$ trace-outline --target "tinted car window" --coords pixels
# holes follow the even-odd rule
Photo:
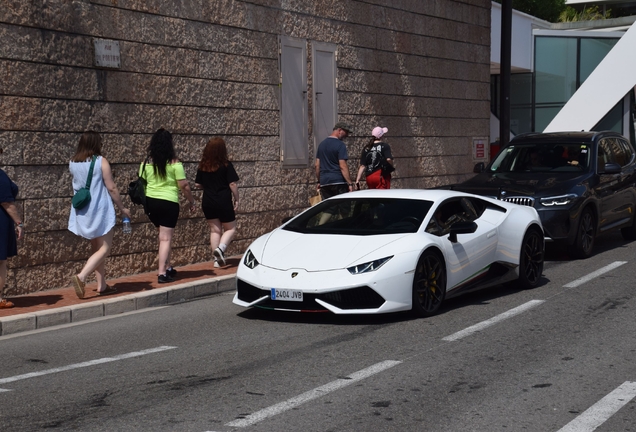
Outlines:
[[[599,141],[599,161],[602,154],[603,160],[607,163],[616,163],[622,166],[624,163],[625,156],[621,147],[618,143],[616,139],[612,138],[605,138]]]
[[[484,202],[477,199],[462,197],[462,198],[449,200],[441,204],[437,207],[428,224],[425,231],[438,236],[442,236],[448,234],[452,225],[458,222],[472,222],[479,218],[485,210],[486,206]]]
[[[609,150],[605,150],[607,143],[603,143],[601,140],[598,147],[598,172],[600,173],[604,172],[604,168],[607,163],[613,162],[613,158]]]
[[[620,139],[617,140],[619,144],[623,149],[624,154],[625,152],[626,158],[626,164],[628,164],[632,162],[634,158],[634,150],[630,143],[624,140]]]
[[[376,198],[359,198],[351,199],[344,198],[323,201],[291,221],[282,228],[286,230],[305,233],[351,235],[369,235],[407,233],[413,233],[417,231],[433,203],[430,201],[420,200]]]
[[[588,171],[590,164],[590,145],[585,143],[548,144],[542,143],[525,143],[521,144],[512,144],[502,151],[489,167],[491,172],[565,172]]]
[[[634,151],[631,145],[627,141],[617,138],[606,138],[599,141],[599,156],[601,155],[601,148],[603,154],[605,163],[613,162],[623,166],[627,165],[632,162],[634,155]],[[602,163],[600,157],[599,158],[599,163]]]

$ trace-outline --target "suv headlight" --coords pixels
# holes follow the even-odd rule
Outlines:
[[[247,268],[254,269],[257,265],[258,267],[259,263],[250,249],[245,254],[243,261],[243,262]]]
[[[544,206],[561,206],[566,205],[570,203],[578,197],[577,195],[573,194],[567,194],[565,195],[556,196],[550,197],[545,197],[540,199],[540,203]]]
[[[393,256],[388,257],[361,264],[355,265],[346,269],[352,274],[359,274],[371,272],[379,269],[383,265],[390,260]]]

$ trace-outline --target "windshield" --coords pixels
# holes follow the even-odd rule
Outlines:
[[[533,143],[516,144],[512,143],[501,152],[489,167],[489,172],[578,172],[587,171],[590,165],[590,145],[578,143],[555,144]]]
[[[379,198],[340,198],[321,202],[284,226],[282,229],[302,233],[354,235],[367,235],[413,233],[417,231],[433,203],[431,201],[419,200]]]

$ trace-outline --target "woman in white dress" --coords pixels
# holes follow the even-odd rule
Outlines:
[[[116,289],[106,284],[105,269],[105,261],[110,253],[116,217],[113,202],[115,203],[122,214],[129,218],[131,217],[129,209],[124,207],[118,190],[114,182],[109,162],[101,156],[101,149],[102,143],[100,135],[93,131],[87,131],[81,137],[75,154],[68,165],[73,178],[73,187],[74,193],[86,186],[88,175],[93,157],[95,158],[90,187],[90,202],[84,207],[80,209],[71,208],[68,229],[75,234],[91,241],[92,253],[80,273],[73,276],[72,281],[78,298],[85,298],[85,283],[88,276],[95,271],[98,295],[106,295],[115,293]]]

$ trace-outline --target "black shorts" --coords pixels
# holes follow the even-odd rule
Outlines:
[[[235,220],[235,214],[233,206],[231,191],[228,189],[215,194],[205,192],[204,194],[202,202],[202,210],[207,220],[214,219],[218,219],[223,223],[228,223]]]
[[[152,223],[157,227],[161,226],[169,228],[175,228],[179,215],[180,207],[178,203],[156,198],[146,197],[146,206],[145,211]]]
[[[206,219],[219,219],[223,223],[227,223],[235,221],[235,214],[233,206],[222,206],[224,207],[217,206],[211,207],[203,206],[202,209]]]
[[[320,189],[320,193],[323,200],[330,198],[337,195],[343,194],[349,192],[349,187],[346,183],[344,184],[340,184],[321,186]]]

